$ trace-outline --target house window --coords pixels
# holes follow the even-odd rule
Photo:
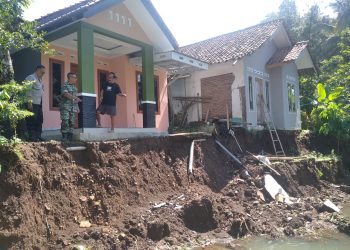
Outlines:
[[[138,112],[142,112],[142,104],[143,98],[142,100],[143,95],[142,82],[142,72],[136,72],[136,76],[137,92],[137,106]],[[156,76],[154,78],[154,93],[156,105],[156,113],[159,113],[159,78],[160,77]]]
[[[269,83],[267,80],[265,83],[265,94],[266,106],[269,111],[270,111],[270,104],[269,89]]]
[[[249,96],[249,102],[250,110],[253,110],[254,108],[253,90],[253,79],[250,75],[248,79]]]
[[[54,110],[60,109],[59,108],[59,103],[61,96],[61,85],[63,84],[64,78],[64,63],[65,62],[57,60],[51,59],[49,61],[49,66],[50,72],[49,70],[50,76],[49,74],[50,94],[50,108]]]
[[[288,101],[289,111],[292,112],[296,112],[296,97],[294,84],[288,83]]]

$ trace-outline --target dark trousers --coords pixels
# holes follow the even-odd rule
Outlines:
[[[33,109],[32,111],[34,115],[27,118],[26,120],[28,133],[29,133],[29,138],[33,140],[37,139],[41,137],[43,120],[43,116],[42,105],[34,104],[33,105]]]

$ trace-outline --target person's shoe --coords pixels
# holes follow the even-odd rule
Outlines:
[[[97,124],[96,126],[97,128],[101,128],[102,127],[101,124]]]
[[[40,136],[40,137],[37,138],[37,140],[42,142],[47,141],[45,139]]]
[[[66,133],[62,133],[62,142],[64,143],[68,142],[68,134]]]
[[[107,132],[111,133],[114,133],[114,128],[112,128]]]
[[[68,133],[67,136],[68,141],[72,141],[73,139],[73,133]]]

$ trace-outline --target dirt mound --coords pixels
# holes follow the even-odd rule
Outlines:
[[[281,173],[281,177],[273,175],[289,194],[300,199],[293,204],[275,203],[264,191],[263,177],[267,169],[256,163],[250,156],[238,155],[251,176],[245,180],[241,178],[241,169],[218,148],[212,138],[196,144],[193,175],[188,176],[187,169],[188,156],[192,139],[185,137],[126,140],[107,142],[86,143],[86,151],[68,153],[59,142],[21,144],[22,158],[9,150],[0,150],[0,163],[8,169],[0,173],[0,249],[71,249],[76,245],[83,245],[96,249],[135,249],[170,248],[177,245],[191,246],[201,242],[201,238],[240,237],[251,234],[265,234],[274,237],[305,234],[304,228],[312,222],[311,228],[324,228],[326,224],[319,224],[317,208],[324,198],[330,198],[337,204],[341,203],[347,196],[338,189],[318,179],[316,167],[306,163],[275,163],[274,168]],[[222,142],[233,151],[232,141]]]

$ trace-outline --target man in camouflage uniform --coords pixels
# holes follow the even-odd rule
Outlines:
[[[75,120],[75,113],[79,112],[78,103],[82,101],[77,97],[77,90],[75,85],[77,81],[77,75],[74,73],[68,73],[67,75],[68,81],[63,84],[61,94],[62,92],[62,98],[60,104],[61,127],[62,139],[64,142],[71,141],[73,136],[73,132]]]

